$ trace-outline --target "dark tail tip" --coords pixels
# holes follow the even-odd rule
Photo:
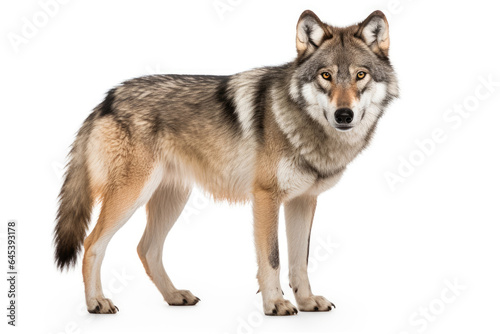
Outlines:
[[[85,234],[85,226],[81,225],[87,220],[81,216],[80,219],[59,219],[59,223],[56,227],[54,235],[55,253],[55,262],[58,268],[62,271],[65,269],[69,269],[76,265],[79,253],[82,247],[83,241]],[[77,224],[80,223],[80,226]]]
[[[59,270],[64,271],[65,269],[69,269],[75,266],[77,261],[78,255],[81,247],[78,246],[76,247],[72,244],[62,240],[56,240],[55,258],[55,262]]]

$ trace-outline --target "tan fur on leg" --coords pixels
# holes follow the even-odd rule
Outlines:
[[[101,212],[97,223],[93,231],[86,239],[84,243],[85,252],[83,262],[83,273],[87,306],[90,313],[116,313],[117,309],[110,300],[105,298],[103,294],[100,275],[101,265],[105,254],[106,248],[113,235],[123,226],[132,215],[138,207],[142,206],[150,197],[161,181],[162,173],[161,168],[155,169],[149,168],[149,174],[147,174],[148,168],[143,167],[134,169],[134,165],[132,163],[128,172],[136,177],[130,177],[126,182],[120,183],[120,186],[110,187],[108,193],[103,197]]]
[[[254,209],[254,232],[257,251],[258,267],[259,267],[257,276],[260,289],[262,293],[264,312],[267,315],[290,315],[298,313],[296,308],[288,301],[283,298],[279,277],[279,273],[278,230],[278,223],[279,203],[270,192],[259,190],[254,193],[253,211]]]

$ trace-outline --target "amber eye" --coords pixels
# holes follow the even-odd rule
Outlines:
[[[361,71],[357,73],[357,80],[361,80],[365,78],[366,74],[366,72]]]
[[[321,75],[323,79],[330,81],[331,79],[331,74],[328,72],[323,72]]]

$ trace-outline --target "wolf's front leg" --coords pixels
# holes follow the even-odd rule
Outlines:
[[[279,277],[280,266],[279,261],[278,236],[278,217],[280,204],[269,191],[260,190],[254,193],[254,201],[253,205],[254,217],[254,231],[257,254],[258,266],[258,272],[257,276],[261,293],[263,298],[263,307],[265,315],[292,315],[297,313],[295,306],[283,298]]]
[[[316,197],[308,196],[304,196],[293,199],[285,204],[285,212],[289,259],[289,275],[290,285],[293,289],[296,301],[300,311],[330,311],[335,305],[321,296],[317,296],[312,294],[307,271],[310,236],[313,218],[316,206]]]

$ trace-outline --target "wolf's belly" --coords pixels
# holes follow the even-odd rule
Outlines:
[[[167,165],[166,182],[171,183],[177,183],[187,187],[191,186],[194,183],[210,194],[215,200],[226,200],[230,202],[242,202],[250,200],[252,185],[254,180],[256,157],[256,152],[251,146],[243,145],[234,145],[228,144],[227,150],[205,151],[202,158],[196,154],[188,153],[179,151],[170,153],[166,158],[165,165]]]

